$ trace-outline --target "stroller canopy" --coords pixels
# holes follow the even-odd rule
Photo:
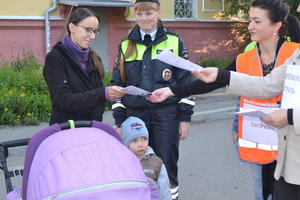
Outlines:
[[[57,124],[47,128],[48,132],[44,130],[36,134],[29,143],[27,151],[24,169],[23,186],[23,199],[32,200],[53,199],[66,200],[89,199],[110,200],[125,199],[136,200],[140,199],[147,200],[152,198],[148,180],[144,173],[139,161],[135,155],[126,147],[121,144],[118,135],[113,128],[105,124],[96,122],[105,128],[86,127],[55,131]],[[41,142],[36,142],[37,137],[39,140],[42,138]]]

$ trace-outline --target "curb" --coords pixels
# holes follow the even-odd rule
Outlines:
[[[196,112],[192,115],[192,119],[191,122],[194,123],[199,123],[212,121],[231,118],[233,117],[233,115],[229,115],[225,113],[231,112],[235,112],[236,107],[234,106],[231,107],[227,107],[218,109],[204,111],[200,112]]]

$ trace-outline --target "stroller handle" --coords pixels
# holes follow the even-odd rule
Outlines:
[[[21,146],[26,146],[28,143],[30,139],[31,138],[27,138],[25,139],[13,140],[0,143],[0,146],[3,146],[5,148],[9,148]]]
[[[87,127],[92,127],[92,122],[91,120],[85,121],[77,121],[69,120],[68,122],[60,123],[59,125],[62,131],[63,130],[72,128]]]

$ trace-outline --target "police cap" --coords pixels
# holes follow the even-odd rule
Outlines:
[[[160,4],[159,0],[136,0],[135,5],[136,3],[145,2],[150,2],[155,3],[159,5],[160,5]]]

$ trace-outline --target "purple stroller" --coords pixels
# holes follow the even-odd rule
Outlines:
[[[26,153],[24,168],[22,193],[20,189],[15,189],[7,195],[7,200],[17,200],[22,198],[24,200],[114,200],[159,200],[159,192],[155,183],[147,178],[144,173],[139,161],[134,154],[121,144],[119,134],[110,126],[100,122],[79,121],[71,123],[55,124],[38,132],[29,141]],[[11,188],[11,183],[6,185]],[[2,167],[5,168],[3,162]]]

